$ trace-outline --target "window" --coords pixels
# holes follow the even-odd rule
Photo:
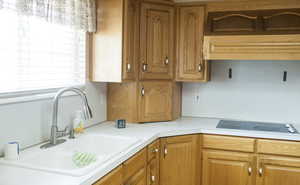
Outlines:
[[[4,3],[4,8],[0,10],[0,21],[1,25],[0,34],[0,95],[20,92],[41,90],[64,87],[67,86],[82,85],[85,83],[86,41],[86,35],[84,31],[79,31],[67,26],[50,23],[42,19],[31,16],[26,16],[18,14],[12,7],[5,7]]]

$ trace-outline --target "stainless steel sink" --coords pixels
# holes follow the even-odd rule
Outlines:
[[[257,131],[276,132],[286,133],[299,134],[299,133],[292,124],[288,124],[270,123],[253,122],[245,121],[236,121],[226,120],[222,120],[218,123],[217,128],[231,129],[246,130]]]

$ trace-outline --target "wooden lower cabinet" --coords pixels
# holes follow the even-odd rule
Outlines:
[[[123,185],[123,170],[122,166],[120,166],[118,167],[108,174],[98,181],[93,184],[94,185]]]
[[[155,141],[126,161],[121,165],[92,185],[300,185],[300,154],[283,151],[282,155],[279,150],[270,150],[270,148],[275,148],[275,144],[283,150],[283,146],[287,146],[287,150],[292,151],[297,151],[300,146],[300,142],[283,141],[273,140],[224,136],[204,135],[186,135],[182,136],[178,136],[162,138]],[[250,146],[234,151],[239,142]],[[248,147],[253,145],[257,149],[253,151]],[[220,147],[223,142],[224,146]],[[221,140],[222,136],[224,141]]]
[[[176,119],[180,117],[181,113],[181,84],[170,81],[145,81],[141,82],[135,82],[123,83],[119,84],[117,83],[113,83],[108,85],[107,114],[108,120],[113,121],[119,119],[126,119],[127,122],[149,122],[168,121]]]
[[[200,155],[199,143],[200,135],[187,135],[185,136],[180,136],[164,138],[161,139],[161,146],[160,169],[160,185],[199,185],[200,181],[200,164],[201,166]]]
[[[234,152],[218,151],[203,151],[203,155],[202,184],[205,185],[252,185],[255,176],[254,171],[255,164],[254,161],[254,155],[252,154]]]
[[[258,174],[257,178],[256,185],[299,185],[300,183],[300,158],[279,157],[277,156],[259,155],[258,160]]]
[[[144,167],[139,170],[131,177],[123,184],[125,185],[147,185],[146,180],[147,176],[146,167]]]
[[[156,140],[147,147],[148,149],[148,154],[147,158],[148,162],[147,167],[147,185],[159,185],[160,179],[159,169],[160,151],[160,140]]]

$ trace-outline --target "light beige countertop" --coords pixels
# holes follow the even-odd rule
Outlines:
[[[215,128],[220,120],[221,119],[184,117],[175,121],[140,124],[127,124],[127,128],[123,129],[117,129],[113,122],[105,122],[87,129],[86,133],[99,133],[107,135],[133,137],[140,139],[139,142],[128,150],[123,152],[109,160],[88,174],[83,176],[77,177],[53,173],[27,169],[23,168],[4,165],[0,165],[0,185],[20,185],[24,184],[37,185],[90,185],[119,165],[125,161],[133,155],[156,139],[162,137],[200,133],[239,136],[274,139],[297,141],[300,141],[300,134],[288,134],[272,132],[250,131],[226,129]],[[294,124],[295,128],[300,131],[300,124]]]

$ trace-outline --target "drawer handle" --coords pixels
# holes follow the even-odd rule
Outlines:
[[[252,174],[252,167],[249,167],[248,170],[248,175],[251,176]]]
[[[259,170],[259,176],[262,177],[263,173],[263,169],[261,167]]]

